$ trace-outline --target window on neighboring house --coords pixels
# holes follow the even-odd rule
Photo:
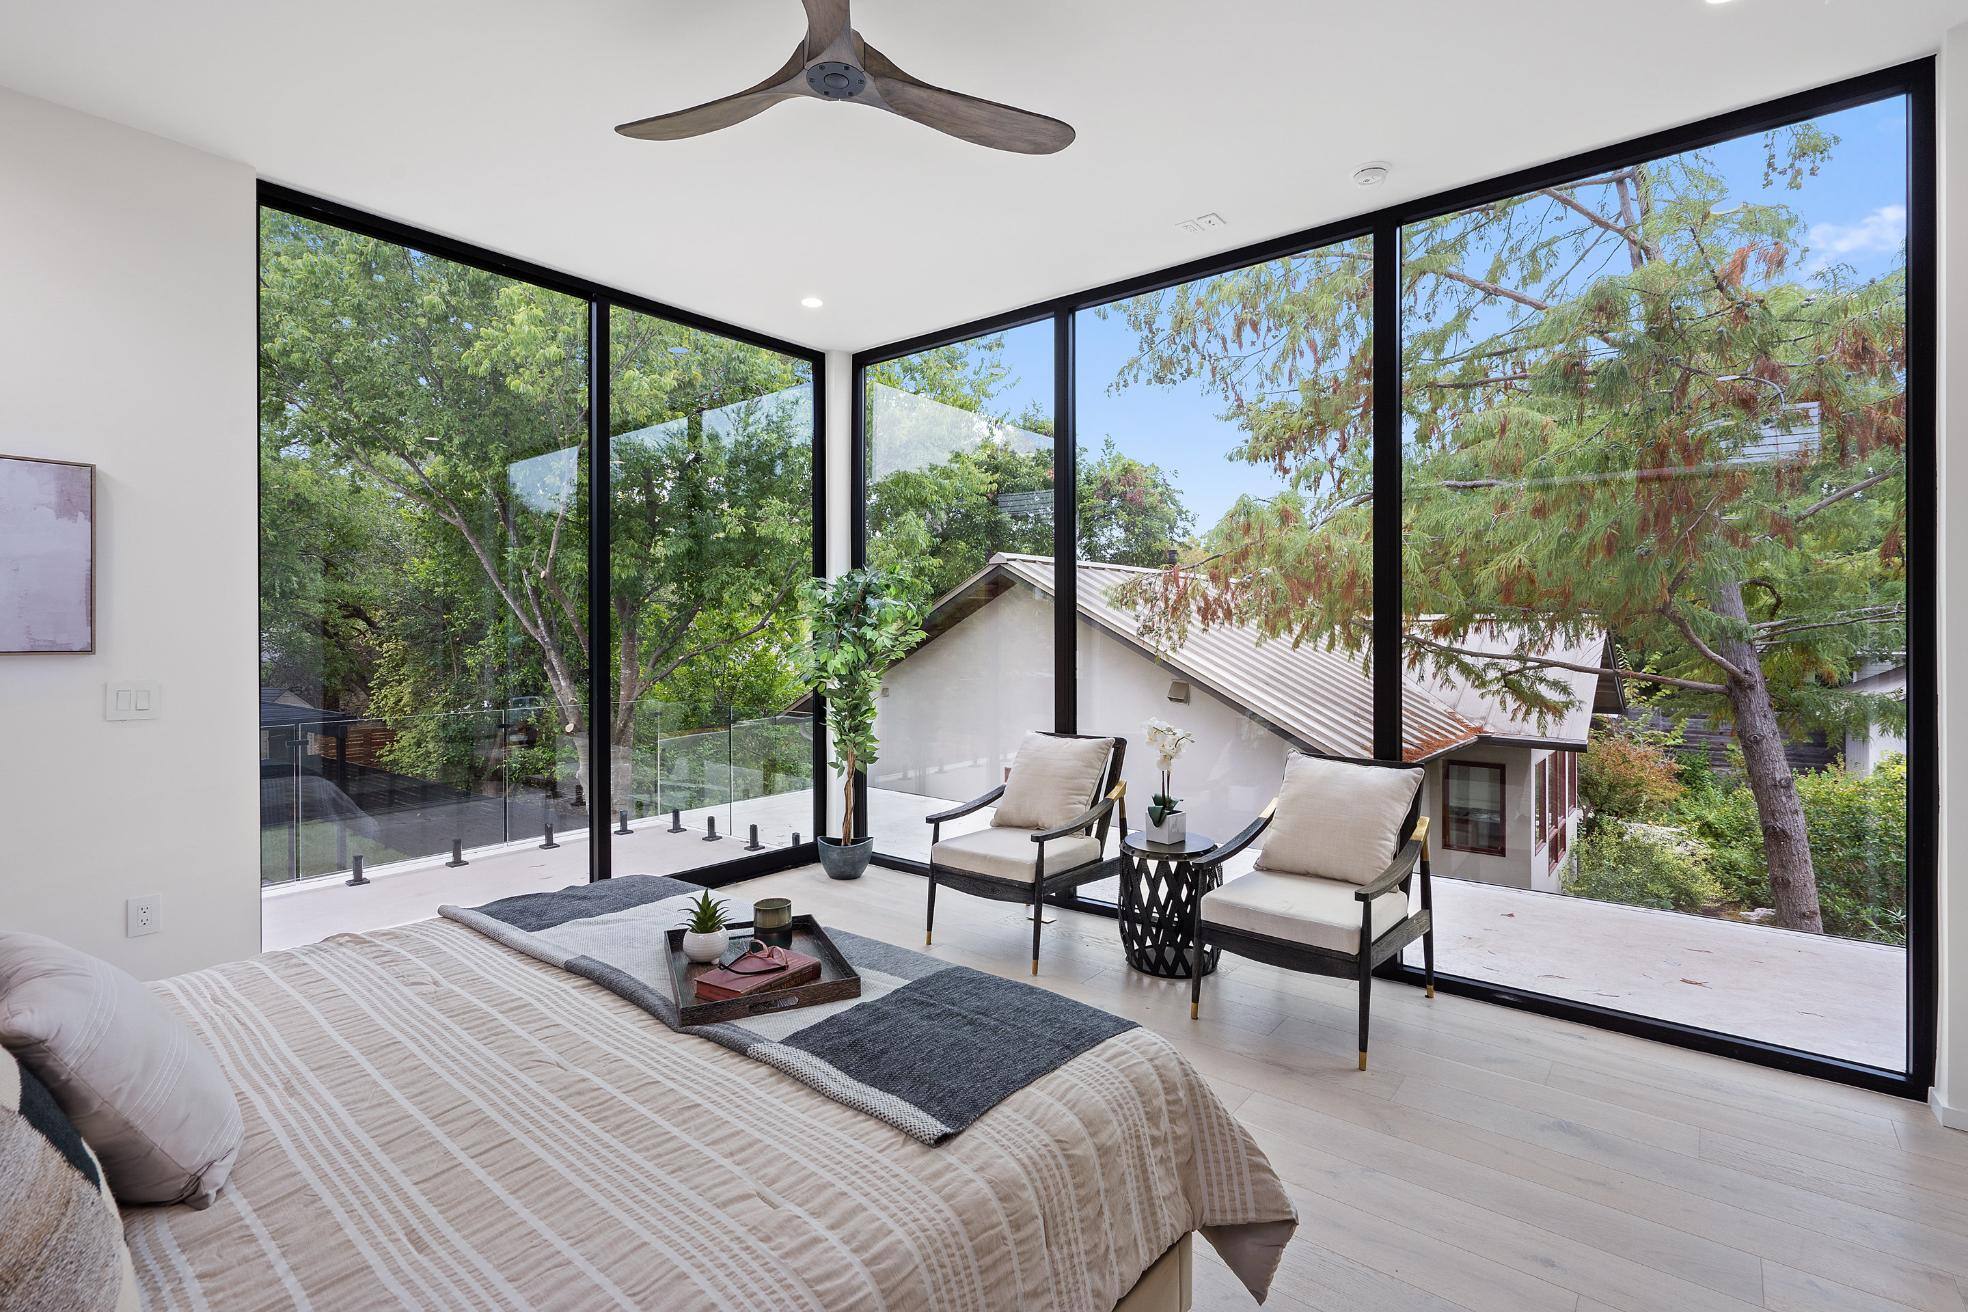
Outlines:
[[[1503,765],[1452,761],[1445,763],[1443,771],[1444,805],[1444,847],[1448,849],[1499,856],[1505,855],[1504,784],[1505,774]]]
[[[1548,757],[1537,761],[1533,773],[1533,789],[1532,808],[1535,832],[1534,845],[1541,848],[1546,843],[1548,834],[1546,803],[1549,788]]]

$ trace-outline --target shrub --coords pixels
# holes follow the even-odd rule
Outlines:
[[[1892,757],[1863,778],[1836,767],[1797,774],[1796,783],[1803,807],[1825,930],[1832,935],[1904,944],[1906,927],[1906,765],[1903,757]],[[1772,905],[1759,816],[1748,786],[1736,781],[1711,791],[1691,792],[1674,808],[1674,819],[1703,842],[1711,854],[1710,869],[1730,900],[1747,908]]]
[[[1628,905],[1696,913],[1725,900],[1724,889],[1709,870],[1711,853],[1700,839],[1670,826],[1610,820],[1582,838],[1575,850],[1573,867],[1564,884],[1565,894]]]
[[[1598,819],[1646,819],[1659,817],[1681,797],[1685,790],[1674,757],[1667,751],[1659,735],[1633,731],[1612,731],[1593,734],[1579,764],[1579,794]]]

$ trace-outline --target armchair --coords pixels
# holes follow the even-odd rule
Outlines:
[[[1357,979],[1359,987],[1359,1070],[1367,1069],[1372,972],[1418,938],[1422,939],[1427,996],[1434,997],[1432,888],[1427,846],[1428,820],[1419,813],[1422,767],[1393,762],[1332,760],[1294,754],[1278,796],[1239,834],[1194,861],[1195,866],[1219,868],[1270,832],[1254,869],[1207,893],[1197,903],[1193,935],[1197,968],[1191,977],[1192,1019],[1199,1018],[1203,976],[1200,964],[1206,946],[1299,972]],[[1410,888],[1419,873],[1420,906],[1411,907]]]
[[[1044,897],[1102,878],[1106,872],[1105,841],[1116,815],[1125,833],[1125,784],[1121,778],[1126,739],[1033,732],[1026,735],[1006,781],[972,800],[925,817],[932,830],[925,930],[925,945],[931,945],[938,885],[994,900],[1028,902],[1032,908],[1032,974],[1038,973]],[[997,802],[999,808],[987,828],[944,839],[941,826]]]

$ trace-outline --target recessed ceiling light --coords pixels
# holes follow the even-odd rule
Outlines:
[[[1365,188],[1378,186],[1385,180],[1389,172],[1388,166],[1382,163],[1371,163],[1360,166],[1352,175],[1352,179],[1356,186]]]
[[[1710,5],[1722,5],[1730,2],[1730,0],[1705,0]]]
[[[810,309],[817,309],[822,307],[824,303],[821,297],[814,295],[807,295],[801,299],[800,304],[804,307]]]

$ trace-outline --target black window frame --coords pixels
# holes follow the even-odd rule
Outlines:
[[[866,564],[865,373],[870,365],[1050,318],[1055,330],[1055,471],[1055,731],[1077,731],[1076,631],[1076,497],[1073,327],[1077,311],[1348,240],[1371,238],[1374,253],[1373,410],[1376,416],[1401,414],[1401,316],[1378,314],[1378,306],[1398,305],[1402,226],[1519,195],[1600,171],[1662,158],[1892,97],[1906,97],[1908,363],[1905,423],[1909,469],[1936,468],[1937,204],[1935,61],[1930,56],[1170,267],[1051,298],[853,354],[850,459],[851,564]],[[1938,1027],[1938,668],[1937,479],[1912,476],[1909,481],[1907,752],[1909,766],[1906,1070],[1897,1071],[1462,976],[1436,976],[1443,991],[1896,1095],[1924,1100],[1935,1071]],[[1385,760],[1401,756],[1401,570],[1378,565],[1400,560],[1402,442],[1375,440],[1373,457],[1374,631],[1373,640],[1374,752]],[[1420,986],[1423,972],[1396,958],[1381,969],[1385,977]],[[1113,906],[1066,894],[1060,904],[1112,916]],[[876,855],[879,864],[924,873],[924,863]]]
[[[257,183],[256,205],[353,232],[585,301],[588,315],[587,386],[590,515],[587,551],[591,650],[607,653],[613,641],[609,602],[610,480],[609,310],[618,307],[784,355],[809,365],[811,384],[811,544],[813,576],[826,576],[826,352],[566,273],[265,180]],[[679,872],[706,886],[717,887],[817,861],[817,844],[810,835],[797,843]],[[613,877],[614,802],[610,769],[596,768],[589,786],[589,882]],[[588,697],[590,760],[610,761],[610,661],[602,660],[589,673]],[[817,696],[813,701],[812,837],[827,832],[827,769],[825,705]]]

